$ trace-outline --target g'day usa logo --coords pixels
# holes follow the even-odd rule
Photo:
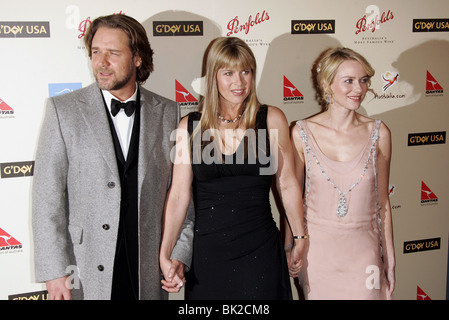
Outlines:
[[[432,145],[437,144],[445,144],[446,142],[446,134],[445,130],[440,132],[436,132],[416,133],[412,133],[408,134],[408,146]]]
[[[48,293],[47,289],[42,291],[30,292],[17,294],[11,295],[8,296],[8,300],[48,300]]]
[[[335,20],[291,20],[291,34],[331,34],[335,33]]]
[[[0,165],[1,173],[1,177],[2,179],[7,178],[24,177],[29,176],[33,176],[34,172],[34,161],[29,161],[25,162],[2,163]]]
[[[448,32],[449,30],[449,19],[445,18],[446,19],[413,19],[413,32]]]
[[[0,38],[50,38],[50,22],[0,22]]]
[[[203,21],[153,21],[153,36],[203,36]]]
[[[441,245],[441,238],[433,238],[431,239],[427,239],[408,241],[404,242],[403,252],[404,254],[409,253],[419,252],[432,250],[436,250],[440,249]]]
[[[17,240],[5,231],[4,230],[0,228],[0,254],[15,251],[21,251],[22,247],[22,243]]]

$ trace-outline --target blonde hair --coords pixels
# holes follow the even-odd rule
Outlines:
[[[249,46],[241,39],[234,37],[220,37],[211,41],[204,54],[202,76],[205,77],[205,84],[204,95],[200,97],[199,104],[199,110],[201,113],[200,123],[195,129],[192,134],[192,142],[195,135],[209,129],[218,130],[219,124],[219,120],[217,115],[220,110],[220,94],[218,90],[217,79],[217,71],[222,68],[231,69],[251,70],[253,77],[250,93],[244,103],[243,115],[240,121],[244,128],[255,128],[256,115],[260,105],[256,95],[256,84],[255,80],[256,70],[256,60],[254,55]]]
[[[321,111],[327,110],[329,101],[332,94],[332,91],[330,87],[333,81],[339,67],[344,61],[351,60],[358,61],[362,66],[370,79],[375,73],[375,71],[366,59],[360,54],[348,48],[340,47],[336,48],[331,48],[324,51],[313,64],[312,73],[313,80],[316,91],[316,97],[321,107]],[[369,78],[368,87],[372,84]]]

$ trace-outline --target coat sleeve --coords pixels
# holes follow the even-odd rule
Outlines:
[[[192,257],[193,249],[194,225],[195,223],[195,212],[194,208],[193,201],[191,200],[181,231],[176,244],[173,250],[171,255],[171,259],[176,259],[184,263],[187,272],[190,269]]]
[[[54,100],[50,98],[47,103],[45,115],[40,135],[36,154],[32,193],[32,220],[34,248],[35,278],[36,282],[42,282],[66,275],[66,269],[69,264],[67,216],[67,184],[68,160],[67,153]]]

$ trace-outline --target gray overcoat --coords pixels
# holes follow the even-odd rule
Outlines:
[[[110,299],[116,243],[119,224],[121,191],[119,175],[112,137],[101,92],[95,83],[87,87],[61,96],[49,98],[37,149],[33,182],[32,217],[34,243],[35,277],[37,282],[43,282],[70,274],[74,281],[73,299]],[[161,237],[161,226],[165,199],[171,181],[172,163],[170,159],[170,152],[174,142],[169,138],[179,121],[179,109],[176,103],[140,87],[141,97],[141,113],[138,173],[140,299],[166,299],[168,295],[161,288],[161,274],[158,260]],[[193,206],[191,205],[182,231],[172,256],[189,266],[191,261],[194,215]]]

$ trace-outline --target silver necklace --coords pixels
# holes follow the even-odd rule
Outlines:
[[[324,169],[321,165],[314,152],[310,150],[312,155],[314,159],[321,171],[323,175],[333,188],[338,192],[340,196],[339,201],[336,212],[339,217],[343,217],[347,214],[348,210],[348,204],[345,196],[350,192],[356,187],[357,187],[364,176],[368,166],[372,154],[371,149],[369,155],[361,174],[357,180],[346,192],[342,192],[338,186],[333,182],[327,174]]]
[[[375,151],[375,147],[374,143],[377,139],[373,133],[372,139],[373,143],[370,150],[369,155],[366,161],[363,169],[361,174],[357,180],[346,192],[342,192],[338,186],[332,181],[325,171],[320,162],[317,158],[315,154],[307,143],[308,142],[308,138],[303,129],[301,127],[301,136],[306,145],[306,150],[309,158],[311,154],[325,178],[331,185],[340,195],[339,201],[336,212],[339,217],[343,217],[347,214],[348,210],[348,205],[347,200],[345,196],[350,192],[356,187],[357,187],[364,176],[366,171],[368,167],[371,156]]]
[[[242,115],[243,114],[239,114],[236,118],[230,120],[226,119],[225,118],[221,116],[221,114],[217,112],[218,118],[221,119],[222,122],[231,123],[232,121],[232,123],[237,121],[241,119]]]

